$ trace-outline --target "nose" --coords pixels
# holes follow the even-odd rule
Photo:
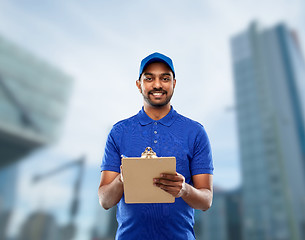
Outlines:
[[[153,88],[160,89],[158,88],[162,88],[162,86],[161,82],[159,78],[156,78],[153,83],[154,83],[153,86]]]

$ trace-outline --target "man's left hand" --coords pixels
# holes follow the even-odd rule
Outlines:
[[[184,176],[178,173],[174,174],[170,174],[162,173],[160,178],[155,178],[153,179],[154,183],[155,186],[160,188],[165,191],[169,193],[176,198],[183,196],[186,192],[186,187],[185,180]]]

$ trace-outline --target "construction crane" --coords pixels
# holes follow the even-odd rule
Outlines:
[[[77,166],[78,168],[78,172],[76,180],[74,186],[73,197],[69,213],[69,217],[70,219],[68,224],[61,229],[61,239],[68,240],[73,239],[76,231],[74,220],[75,220],[75,216],[77,215],[79,207],[79,197],[80,187],[84,170],[85,156],[83,156],[78,159],[67,163],[44,174],[41,174],[33,177],[33,183],[37,183],[45,179],[53,176],[59,173],[72,167]]]

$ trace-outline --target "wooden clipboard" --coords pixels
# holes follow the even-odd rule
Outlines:
[[[175,202],[175,198],[172,195],[153,185],[153,178],[159,178],[161,173],[166,173],[175,174],[176,170],[176,157],[156,157],[156,155],[149,146],[142,155],[142,158],[130,157],[123,157],[122,160],[123,182],[124,186],[124,194],[126,203],[171,203]]]

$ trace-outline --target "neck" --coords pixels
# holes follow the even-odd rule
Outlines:
[[[169,102],[167,105],[156,107],[150,105],[145,102],[144,103],[144,110],[147,115],[152,119],[155,120],[159,120],[166,116],[170,111],[171,110],[171,106]]]

